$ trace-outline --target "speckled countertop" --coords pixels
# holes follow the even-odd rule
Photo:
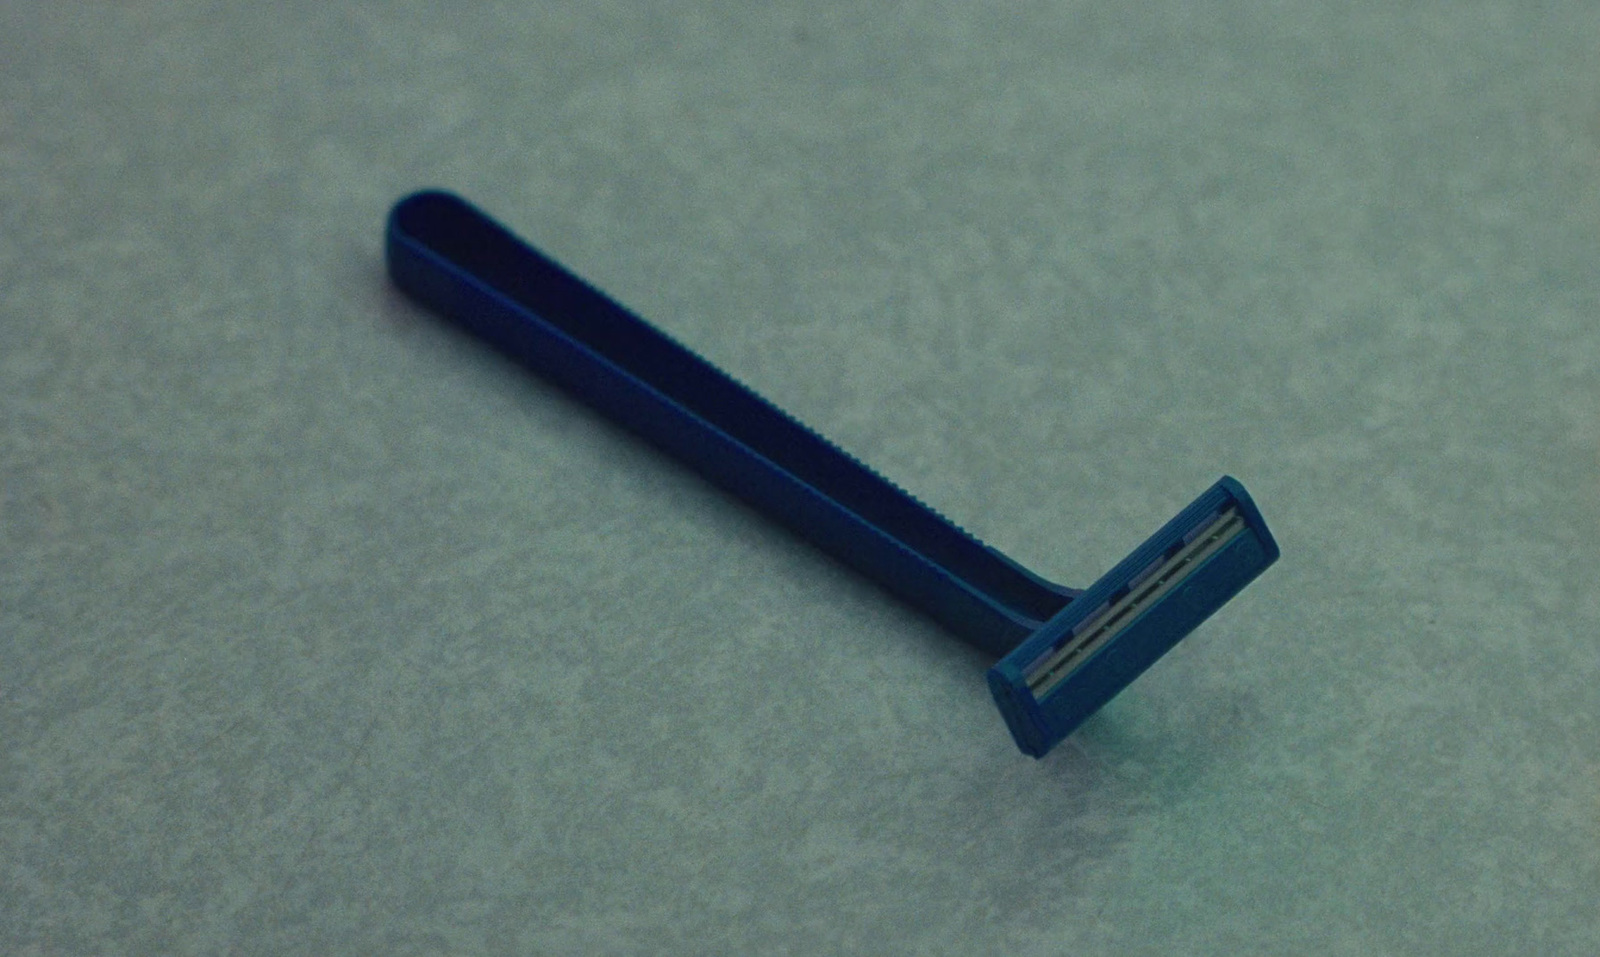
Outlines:
[[[1600,69],[1600,9],[1592,3],[1201,2],[976,4],[511,4],[130,2],[0,6],[0,949],[9,954],[1574,954],[1600,953]],[[378,242],[388,204],[424,184],[457,190],[996,546],[1055,579],[1086,585],[1224,471],[1247,482],[1280,539],[1284,559],[1044,761],[1018,755],[987,697],[981,657],[591,413],[443,327],[387,286]]]

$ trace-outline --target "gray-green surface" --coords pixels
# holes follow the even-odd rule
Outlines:
[[[143,1],[0,5],[0,952],[25,955],[146,953],[379,954],[1578,954],[1600,953],[1600,242],[1600,8],[1592,3],[1355,2],[927,3],[224,4]],[[577,405],[451,333],[386,286],[378,241],[388,203],[422,184],[456,189],[989,541],[1049,576],[1085,585],[1224,471],[1245,480],[1280,538],[1284,559],[1043,763],[1017,754],[983,688],[981,658]]]

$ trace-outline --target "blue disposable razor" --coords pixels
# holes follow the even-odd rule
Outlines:
[[[1223,477],[1090,588],[1080,591],[1051,584],[985,545],[455,196],[428,190],[399,200],[386,223],[386,257],[391,278],[404,292],[680,459],[708,479],[870,578],[999,661],[987,673],[992,694],[1020,750],[1041,757],[1276,560],[1280,550],[1247,492],[1235,479]]]

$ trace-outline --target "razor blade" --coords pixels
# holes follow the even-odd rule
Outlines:
[[[1014,739],[1023,752],[1040,758],[1277,559],[1279,549],[1246,490],[1225,476],[1091,587],[1082,591],[1050,583],[981,542],[451,193],[424,191],[400,199],[387,217],[385,253],[391,279],[403,292],[674,456],[717,485],[869,578],[999,661],[988,671],[988,685]]]

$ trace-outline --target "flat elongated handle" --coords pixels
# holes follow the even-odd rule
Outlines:
[[[1010,651],[1066,606],[1077,592],[1046,582],[982,543],[517,237],[461,198],[427,190],[399,200],[389,216],[385,252],[391,278],[406,293],[683,461],[708,479],[880,584],[973,644],[997,657]]]

